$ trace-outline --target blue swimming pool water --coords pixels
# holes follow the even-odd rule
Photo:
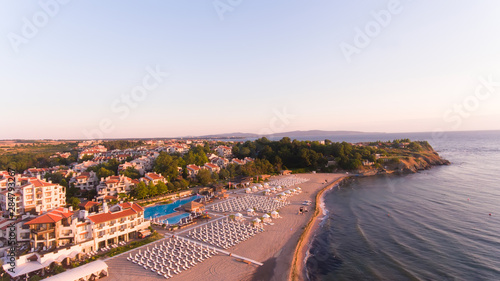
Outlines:
[[[178,215],[167,219],[162,222],[164,223],[168,222],[168,224],[174,224],[179,223],[179,221],[183,218],[189,217],[190,214],[188,213],[185,213]]]
[[[183,199],[180,199],[170,204],[160,205],[148,207],[145,209],[144,216],[146,219],[155,218],[166,215],[170,214],[175,213],[174,209],[184,204],[192,201],[202,197],[203,196],[196,195],[194,196]],[[176,217],[172,217],[171,219],[175,218]]]

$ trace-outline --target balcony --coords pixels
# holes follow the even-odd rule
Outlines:
[[[55,228],[49,227],[50,228],[44,227],[40,227],[42,228],[31,229],[31,233],[37,234],[38,233],[48,232],[51,231],[55,231]]]
[[[71,236],[72,235],[72,231],[63,231],[62,233],[61,231],[61,236]]]

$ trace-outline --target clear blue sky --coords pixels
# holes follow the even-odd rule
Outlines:
[[[234,132],[260,132],[316,129],[396,132],[450,130],[500,129],[500,85],[495,86],[491,95],[484,88],[480,99],[473,94],[481,86],[480,77],[500,82],[500,1],[400,1],[398,11],[379,31],[375,30],[368,46],[361,46],[348,62],[341,48],[342,42],[355,47],[356,28],[364,30],[374,24],[373,11],[387,10],[390,1],[346,1],[250,0],[217,2],[236,4],[220,16],[214,6],[215,1],[70,1],[66,4],[49,5],[50,16],[37,1],[1,0],[0,5],[0,87],[3,122],[0,138],[85,138],[84,130],[96,130],[104,119],[113,126],[102,137],[169,137]],[[147,78],[147,67],[157,67],[170,74],[126,114],[112,109],[112,105]],[[292,116],[283,122],[276,113],[284,110]],[[35,32],[26,30],[35,20],[39,26]],[[455,106],[465,103],[469,105],[462,113]]]

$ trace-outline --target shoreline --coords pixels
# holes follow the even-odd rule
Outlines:
[[[307,246],[311,243],[313,235],[319,226],[319,222],[318,218],[322,209],[320,205],[321,205],[321,200],[325,192],[342,183],[342,182],[347,179],[351,176],[344,176],[336,180],[325,187],[318,192],[315,197],[315,208],[313,216],[310,219],[300,237],[295,249],[292,260],[292,265],[290,269],[289,276],[289,280],[296,280],[301,281],[306,280],[305,271],[305,262],[304,258],[305,258],[307,254],[308,248]]]

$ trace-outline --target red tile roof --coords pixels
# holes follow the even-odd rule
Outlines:
[[[148,173],[145,175],[153,180],[159,179],[163,179],[163,177],[155,173]]]
[[[91,207],[96,205],[100,205],[100,203],[93,201],[88,201],[86,202],[80,203],[79,206],[86,208]]]
[[[195,170],[195,171],[200,169],[201,168],[196,165],[187,165],[187,168],[190,169]]]
[[[94,215],[88,217],[91,221],[97,224],[113,220],[115,220],[137,214],[138,212],[142,212],[144,209],[136,203],[132,203],[126,202],[127,203],[118,204],[122,207],[123,211],[102,213]]]
[[[71,211],[64,211],[64,208],[60,207],[58,208],[53,210],[45,214],[41,215],[34,219],[24,224],[38,224],[55,223],[65,218],[71,217],[70,216],[74,213]]]
[[[207,166],[211,168],[218,168],[218,166],[214,164],[208,163],[206,163],[205,166]]]
[[[30,183],[34,185],[34,187],[38,187],[49,186],[57,185],[56,184],[47,182],[39,179],[34,179],[30,178],[29,181]]]

